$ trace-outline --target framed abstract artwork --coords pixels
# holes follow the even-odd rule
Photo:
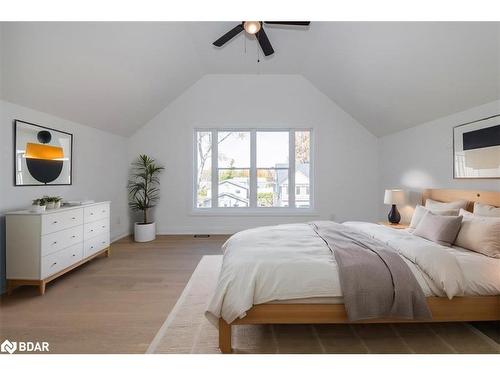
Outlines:
[[[487,118],[457,126],[453,130],[454,156],[454,178],[459,179],[473,179],[500,178],[500,115],[496,115]]]
[[[14,120],[14,182],[16,186],[60,185],[72,185],[72,150],[73,138],[72,134],[54,129],[19,120]]]

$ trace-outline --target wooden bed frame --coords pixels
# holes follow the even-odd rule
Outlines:
[[[406,320],[375,319],[353,322],[349,321],[343,304],[262,304],[253,306],[244,318],[237,319],[230,324],[226,323],[223,319],[219,319],[219,347],[222,353],[231,353],[231,325],[260,324],[336,324],[377,323],[403,323],[475,321],[491,321],[500,320],[500,295],[492,296],[455,297],[451,300],[441,297],[428,297],[427,302],[433,316],[431,320],[426,321]],[[422,203],[428,198],[439,201],[446,202],[457,200],[465,200],[469,202],[467,210],[472,211],[473,203],[477,202],[500,207],[500,192],[470,191],[458,190],[428,189],[422,193]]]

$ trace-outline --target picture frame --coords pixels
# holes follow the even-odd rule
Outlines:
[[[453,129],[453,179],[500,179],[500,114],[498,114],[456,126]]]
[[[36,124],[19,119],[15,119],[13,123],[14,129],[13,181],[15,186],[49,186],[72,185],[73,159],[73,134],[56,129]]]

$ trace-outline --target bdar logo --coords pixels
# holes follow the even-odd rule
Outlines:
[[[16,351],[17,347],[17,343],[15,342],[10,342],[9,340],[5,340],[1,345],[0,348],[1,352],[7,352],[11,354],[12,354]]]

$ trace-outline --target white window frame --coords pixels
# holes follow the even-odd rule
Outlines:
[[[315,208],[315,175],[314,171],[315,157],[315,150],[314,133],[312,128],[229,128],[225,127],[217,128],[200,128],[193,129],[192,143],[193,151],[192,195],[191,206],[192,207],[191,214],[195,215],[218,216],[234,215],[251,216],[286,216],[290,215],[307,216],[319,216]],[[257,207],[257,168],[256,157],[257,153],[256,136],[257,132],[289,132],[289,171],[288,175],[289,207]],[[213,198],[218,196],[218,132],[250,132],[250,164],[249,207],[218,207],[218,200]],[[310,134],[310,172],[309,176],[310,208],[295,208],[295,131],[308,131]],[[211,156],[211,177],[212,207],[203,208],[197,206],[197,172],[198,174],[197,135],[198,132],[211,132],[212,145]]]

